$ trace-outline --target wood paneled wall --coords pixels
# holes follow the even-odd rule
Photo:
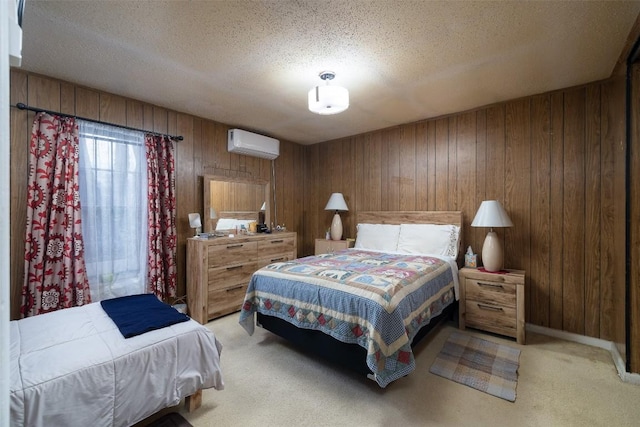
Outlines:
[[[515,224],[512,228],[496,230],[504,241],[506,267],[526,270],[526,321],[534,324],[613,341],[623,347],[625,339],[625,126],[624,78],[613,80],[520,99],[446,117],[418,122],[306,147],[305,206],[305,226],[304,253],[313,253],[313,238],[323,236],[331,220],[331,213],[323,210],[331,192],[342,192],[350,210],[342,214],[346,237],[354,237],[356,230],[354,211],[369,210],[462,210],[464,217],[464,247],[470,245],[479,254],[487,230],[471,228],[470,224],[482,200],[499,199]]]
[[[194,232],[189,226],[187,214],[191,212],[203,213],[203,175],[208,174],[272,180],[272,161],[227,152],[227,132],[229,126],[200,118],[39,75],[29,73],[19,70],[11,70],[11,104],[24,103],[32,107],[36,107],[126,126],[183,136],[184,140],[176,143],[177,230],[178,234],[178,297],[185,294],[185,267],[186,239]],[[11,112],[11,311],[12,319],[18,318],[24,266],[24,239],[27,185],[28,144],[34,113],[12,107]],[[303,236],[300,217],[295,208],[303,200],[302,186],[298,185],[303,179],[303,150],[300,145],[281,140],[281,155],[274,163],[278,182],[277,205],[278,221],[286,224],[290,230],[299,231],[299,240]]]
[[[471,111],[309,146],[281,141],[281,154],[272,167],[270,161],[227,153],[226,125],[35,74],[14,70],[11,74],[11,105],[22,102],[29,105],[155,131],[185,136],[176,146],[178,205],[178,295],[185,294],[185,239],[191,234],[186,213],[203,211],[203,174],[254,177],[270,180],[276,203],[271,213],[272,221],[298,233],[298,255],[313,254],[314,238],[324,235],[333,215],[323,209],[332,192],[343,192],[350,211],[342,214],[346,237],[355,237],[355,212],[362,210],[463,210],[465,243],[479,253],[487,230],[469,227],[481,200],[500,199],[514,221],[514,228],[497,230],[504,240],[506,266],[527,270],[526,315],[530,323],[614,341],[624,355],[625,331],[625,84],[623,76],[608,81],[507,102]],[[23,269],[27,150],[33,113],[11,108],[11,282],[12,318],[18,318]],[[632,340],[640,336],[640,280],[637,260],[631,277]],[[631,197],[634,219],[640,213],[637,176]],[[632,258],[638,260],[638,221],[632,227]],[[640,372],[640,351],[632,348],[632,372]],[[638,170],[638,147],[634,147],[631,170]],[[640,109],[636,95],[636,121]]]

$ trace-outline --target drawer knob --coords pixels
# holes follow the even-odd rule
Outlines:
[[[231,288],[226,289],[226,292],[229,292],[237,290],[242,288],[243,286],[244,285],[241,285]]]
[[[286,260],[285,259],[284,257],[280,257],[280,258],[271,259],[271,262],[274,262]]]
[[[243,247],[243,244],[238,244],[234,245],[227,245],[227,249],[230,249]]]
[[[492,283],[477,282],[479,286],[484,286],[486,287],[504,289],[503,286],[504,285]]]
[[[272,240],[271,242],[272,244],[279,243],[283,243],[283,240]]]
[[[482,304],[478,303],[477,305],[479,309],[494,311],[500,311],[500,312],[504,311],[502,307],[498,307]]]
[[[231,270],[238,269],[243,267],[243,265],[239,265],[235,266],[227,267],[226,270]]]

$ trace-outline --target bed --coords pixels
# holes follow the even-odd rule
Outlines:
[[[458,268],[461,241],[462,212],[456,211],[429,211],[387,212],[359,212],[357,218],[357,233],[355,247],[331,254],[325,254],[271,264],[253,273],[240,314],[240,323],[251,336],[254,331],[254,323],[332,361],[363,373],[383,387],[413,371],[416,367],[412,348],[441,319],[451,315],[457,304]]]
[[[167,407],[177,405],[184,397],[191,410],[199,406],[202,388],[224,388],[219,359],[222,347],[210,330],[189,318],[173,325],[149,331],[126,339],[98,301],[84,306],[71,308],[10,322],[10,360],[11,366],[10,389],[10,417],[12,426],[130,426]]]

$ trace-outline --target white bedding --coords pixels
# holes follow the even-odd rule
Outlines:
[[[11,426],[129,426],[168,406],[177,405],[181,399],[205,388],[224,389],[219,356],[222,347],[210,330],[192,320],[130,338],[124,339],[117,327],[104,311],[98,302],[83,306],[10,322],[10,355],[11,371],[10,388]]]

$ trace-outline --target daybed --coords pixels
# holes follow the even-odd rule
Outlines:
[[[130,426],[165,408],[179,404],[182,398],[194,399],[188,403],[198,406],[202,388],[224,388],[219,362],[221,346],[210,330],[191,319],[126,339],[98,302],[83,306],[72,308],[10,322],[11,362],[10,399],[10,417],[12,426]]]
[[[316,353],[366,374],[383,387],[416,369],[412,348],[441,317],[451,314],[457,299],[457,260],[461,240],[462,212],[363,212],[357,214],[358,231],[355,248],[337,252],[271,264],[259,270],[252,276],[241,312],[240,323],[251,335],[254,330],[254,312],[259,325]]]

